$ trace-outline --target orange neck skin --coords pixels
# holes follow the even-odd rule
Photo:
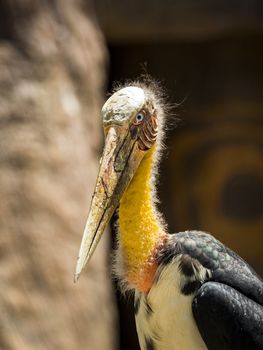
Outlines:
[[[134,285],[137,290],[146,294],[148,293],[152,286],[154,281],[156,272],[158,267],[156,256],[158,252],[162,247],[164,244],[166,240],[166,235],[163,235],[160,239],[152,253],[150,253],[149,260],[145,262],[145,264],[138,269],[128,271],[128,277],[127,275],[128,282],[132,285]]]
[[[152,195],[153,191],[152,176],[152,171],[156,149],[156,144],[148,152],[143,159],[132,180],[125,192],[120,202],[119,214],[120,234],[120,242],[125,269],[126,278],[131,286],[135,286],[135,288],[142,292],[147,293],[152,286],[157,268],[157,264],[156,257],[159,250],[164,243],[167,236],[158,218],[158,214],[153,203]]]

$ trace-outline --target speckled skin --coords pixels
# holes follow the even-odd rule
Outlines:
[[[141,110],[145,103],[145,96],[144,92],[141,88],[133,86],[128,86],[118,91],[111,96],[106,102],[103,107],[101,112],[103,120],[104,127],[107,127],[108,125],[117,124],[121,125],[127,123],[127,121],[139,111]]]

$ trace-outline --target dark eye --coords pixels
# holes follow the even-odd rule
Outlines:
[[[137,114],[136,117],[136,123],[141,123],[144,119],[144,114],[141,112]]]

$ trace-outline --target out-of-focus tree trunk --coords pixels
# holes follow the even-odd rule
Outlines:
[[[84,276],[77,285],[73,284],[74,267],[97,169],[97,151],[101,141],[99,129],[99,108],[104,80],[105,51],[102,38],[93,18],[93,13],[88,1],[66,0],[0,0],[0,7],[0,296],[0,348],[4,350],[15,349],[23,350],[54,349],[84,349],[97,350],[115,349],[114,336],[114,307],[108,276],[105,241],[100,247]]]

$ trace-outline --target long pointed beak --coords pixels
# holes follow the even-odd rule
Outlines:
[[[109,129],[107,134],[99,171],[88,217],[84,231],[78,257],[74,279],[75,283],[79,277],[81,272],[93,254],[102,235],[117,206],[122,195],[129,183],[143,156],[142,152],[138,148],[135,140],[133,139],[129,130],[125,130],[120,126],[114,126]]]

